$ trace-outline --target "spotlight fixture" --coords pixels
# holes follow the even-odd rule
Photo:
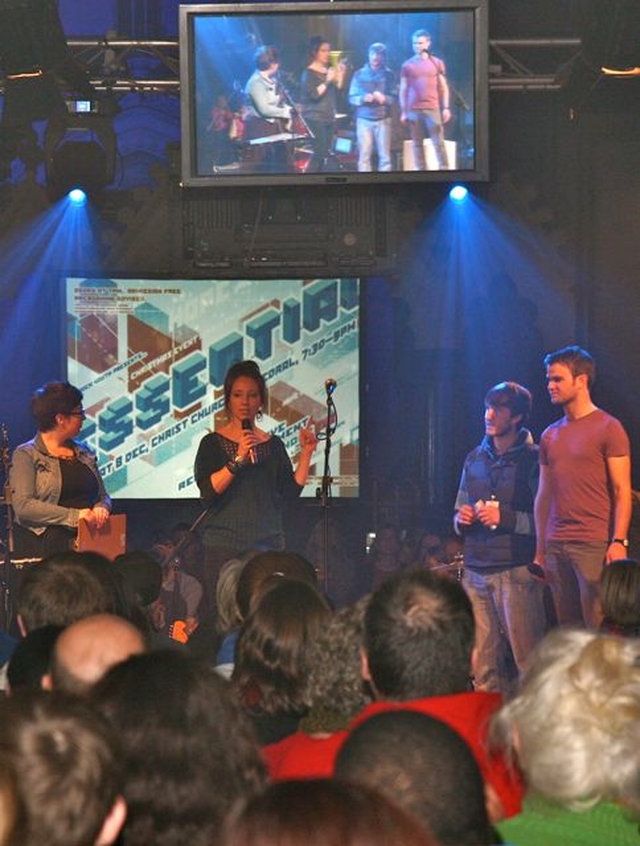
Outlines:
[[[89,197],[96,198],[113,181],[115,174],[116,138],[111,119],[97,114],[67,113],[50,119],[44,136],[45,170],[48,194],[53,201],[58,200],[75,188],[82,189]]]
[[[57,90],[53,72],[67,60],[68,50],[66,40],[59,18],[56,0],[0,0],[0,66],[4,74],[5,103],[2,122],[3,127],[19,125],[46,118],[53,113],[64,108],[61,96]]]
[[[73,205],[81,205],[85,203],[87,198],[86,192],[80,188],[73,188],[69,193],[69,199]]]
[[[582,36],[580,50],[566,66],[559,71],[557,77],[569,105],[570,113],[573,120],[582,110],[616,112],[635,108],[640,90],[640,3],[636,0],[592,0],[591,7]]]
[[[457,203],[461,203],[467,198],[468,194],[468,190],[465,186],[457,184],[450,189],[449,195],[451,200]]]

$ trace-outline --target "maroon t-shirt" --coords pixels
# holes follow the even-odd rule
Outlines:
[[[436,110],[440,109],[439,86],[439,77],[446,74],[444,62],[440,59],[431,55],[426,59],[414,57],[406,61],[401,67],[401,76],[406,82],[407,86],[406,109],[411,110],[415,109],[424,110]]]
[[[607,459],[631,455],[629,439],[621,423],[599,408],[589,414],[576,420],[569,420],[565,417],[549,426],[542,434],[540,441],[540,464],[548,468],[547,474],[551,495],[547,539],[553,541],[605,542],[610,538],[613,503],[607,469]]]

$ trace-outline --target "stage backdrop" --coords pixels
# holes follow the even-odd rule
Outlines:
[[[353,278],[276,280],[178,280],[66,278],[65,283],[67,332],[67,369],[69,381],[82,389],[87,418],[81,435],[96,451],[108,491],[117,498],[193,498],[199,495],[193,476],[193,461],[200,440],[224,415],[223,378],[232,362],[250,357],[258,363],[268,383],[269,400],[261,426],[281,437],[295,463],[298,450],[298,430],[312,420],[319,434],[327,431],[327,379],[337,382],[333,398],[338,411],[337,429],[331,439],[330,464],[334,496],[358,496],[359,481],[359,280]],[[304,495],[315,496],[324,471],[325,449],[321,442]]]

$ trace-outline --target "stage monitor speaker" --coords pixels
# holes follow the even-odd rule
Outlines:
[[[370,275],[395,272],[397,259],[396,207],[394,198],[386,193],[353,190],[336,192],[324,190],[302,192],[290,190],[245,194],[237,192],[235,198],[215,197],[194,192],[183,200],[183,255],[193,262],[193,266],[209,275],[222,274],[228,277],[267,278],[300,276]]]

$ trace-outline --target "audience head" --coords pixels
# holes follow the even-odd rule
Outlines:
[[[238,582],[244,563],[241,558],[234,558],[225,562],[221,568],[216,586],[216,606],[218,614],[218,628],[221,634],[229,633],[240,625],[241,618],[237,603],[237,590]]]
[[[69,415],[82,405],[83,393],[68,382],[48,382],[36,390],[32,397],[31,404],[32,415],[40,432],[48,432],[54,430],[57,424],[56,416],[61,415],[65,416]]]
[[[103,580],[87,561],[85,554],[70,551],[55,554],[29,569],[26,573],[18,592],[16,609],[19,625],[23,634],[45,625],[65,626],[86,616],[101,613],[111,613],[114,609],[114,597]]]
[[[335,774],[339,778],[368,785],[379,790],[420,820],[442,846],[489,846],[496,842],[496,834],[491,825],[487,814],[483,780],[474,756],[463,739],[453,729],[432,717],[417,712],[395,711],[372,716],[353,730],[340,750],[336,763]]]
[[[337,611],[320,630],[310,648],[308,660],[309,670],[307,693],[310,711],[301,724],[302,728],[309,733],[321,731],[331,732],[346,728],[351,720],[372,699],[365,689],[361,671],[361,655],[363,639],[363,620],[368,597],[364,597],[355,604]]]
[[[604,619],[604,627],[614,629],[617,633],[637,636],[640,632],[640,562],[632,559],[622,559],[612,562],[604,568],[601,583],[601,596]]]
[[[313,587],[317,587],[317,576],[312,564],[304,557],[296,553],[285,551],[265,551],[256,554],[247,561],[239,577],[236,598],[239,611],[242,619],[246,618],[255,607],[264,593],[273,583],[274,579],[293,579],[305,582]]]
[[[60,633],[64,630],[62,626],[49,625],[31,630],[17,645],[8,663],[7,672],[8,687],[11,692],[24,688],[39,690],[43,688],[43,678],[49,673],[52,653],[56,641]]]
[[[403,701],[430,696],[455,694],[469,689],[470,672],[475,633],[474,619],[471,604],[463,588],[455,582],[438,577],[425,570],[413,570],[399,575],[387,581],[373,595],[365,613],[364,649],[368,675],[377,695],[383,698]]]
[[[237,801],[262,788],[265,777],[264,766],[251,726],[233,699],[228,683],[205,664],[183,653],[168,650],[133,656],[110,670],[91,692],[91,701],[111,722],[121,739],[123,768],[125,773],[124,794],[128,807],[125,835],[126,846],[177,846],[188,842],[192,846],[213,846],[217,841],[222,820]]]
[[[190,575],[202,578],[202,572],[204,556],[204,549],[201,539],[186,522],[179,522],[170,528],[168,532],[161,531],[152,547],[152,552],[164,572],[170,567],[179,566],[180,570]]]
[[[580,810],[602,801],[619,802],[640,812],[640,642],[581,630],[557,629],[548,634],[535,651],[531,664],[522,681],[519,693],[498,712],[492,724],[492,737],[515,752],[529,790],[552,802],[573,810]]]
[[[0,754],[8,760],[15,775],[19,813],[15,842],[25,846],[87,846],[109,844],[116,840],[126,813],[124,802],[121,797],[121,772],[112,731],[104,719],[85,703],[58,693],[29,690],[22,690],[0,702]]]
[[[371,546],[370,554],[371,558],[395,556],[399,558],[401,546],[401,532],[395,524],[388,523],[381,527],[377,532],[374,540]]]
[[[272,715],[279,712],[300,713],[308,706],[306,683],[309,671],[309,651],[323,627],[328,623],[331,613],[328,605],[321,595],[307,583],[295,580],[281,579],[263,597],[242,626],[236,650],[236,660],[232,678],[243,703],[257,705],[261,710]]]
[[[115,558],[113,564],[114,568],[120,575],[131,599],[142,608],[146,608],[154,602],[160,594],[162,582],[162,569],[159,562],[149,553],[142,550],[134,550],[121,554]]]
[[[233,815],[226,829],[223,846],[439,846],[418,821],[382,795],[368,787],[329,779],[321,780],[287,781],[272,784],[261,794],[250,800],[238,814]]]
[[[108,614],[101,614],[84,618],[66,628],[59,636],[53,650],[49,683],[54,689],[80,695],[85,694],[109,669],[132,655],[139,654],[146,650],[145,640],[139,629],[123,618]]]
[[[15,774],[8,758],[4,753],[0,753],[0,846],[12,846],[16,843],[15,834],[19,817],[18,793]]]

